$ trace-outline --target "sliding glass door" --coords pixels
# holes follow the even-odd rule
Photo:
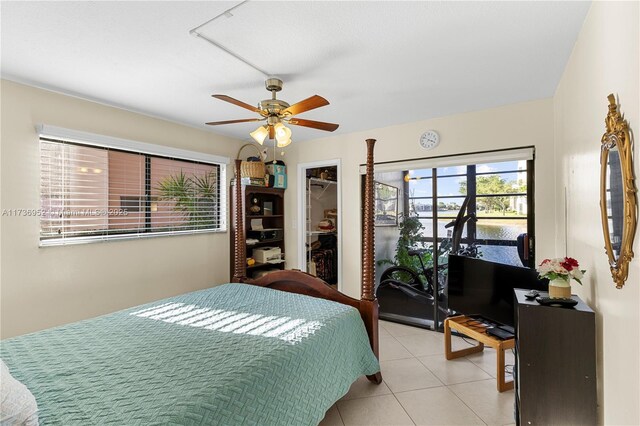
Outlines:
[[[398,203],[400,216],[397,229],[377,228],[376,251],[387,255],[378,259],[378,296],[382,318],[439,330],[448,313],[446,281],[448,256],[452,253],[505,264],[530,267],[534,265],[533,174],[533,149],[530,157],[512,158],[496,161],[501,156],[494,153],[488,156],[489,161],[482,161],[481,155],[476,155],[468,164],[464,163],[465,158],[446,157],[441,166],[436,158],[425,162],[432,167],[407,167],[396,172],[381,171],[376,174],[376,180],[384,184],[400,186]],[[419,166],[419,161],[412,161],[405,166]],[[396,178],[398,174],[402,177],[400,185]],[[392,262],[388,261],[393,252],[395,256]],[[385,182],[393,176],[393,181]]]

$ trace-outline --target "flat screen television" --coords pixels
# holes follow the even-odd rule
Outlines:
[[[448,262],[448,305],[449,309],[468,316],[475,315],[502,325],[514,326],[514,288],[533,289],[541,291],[548,291],[548,279],[539,280],[537,272],[533,269],[509,265],[456,255],[450,255]]]

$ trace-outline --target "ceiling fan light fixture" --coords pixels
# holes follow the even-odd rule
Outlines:
[[[291,130],[285,126],[280,122],[274,126],[275,136],[278,146],[284,146],[288,145],[291,141],[290,142],[291,134]]]
[[[265,140],[267,137],[269,133],[267,126],[259,126],[255,131],[251,132],[250,131],[250,135],[258,144],[263,145]]]
[[[282,148],[283,148],[291,144],[292,140],[290,138],[281,141],[279,140],[276,141],[277,145],[277,147]]]

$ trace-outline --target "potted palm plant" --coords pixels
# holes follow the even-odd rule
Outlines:
[[[159,199],[163,201],[169,201],[174,202],[173,210],[181,213],[185,220],[196,229],[209,227],[215,224],[216,213],[215,210],[218,205],[218,188],[217,175],[214,171],[199,175],[194,174],[189,176],[181,170],[180,172],[174,175],[170,175],[161,180],[155,188],[159,193]]]

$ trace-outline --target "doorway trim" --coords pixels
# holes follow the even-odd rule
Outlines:
[[[337,217],[337,239],[338,261],[338,270],[337,285],[338,291],[342,291],[343,283],[342,285],[343,268],[342,261],[343,257],[342,244],[342,193],[341,158],[304,163],[297,164],[298,188],[298,194],[297,198],[298,210],[298,230],[297,234],[298,250],[298,268],[306,273],[307,269],[306,236],[306,211],[307,207],[306,186],[306,173],[307,169],[323,167],[336,167],[337,171],[337,183],[336,187],[338,212]]]

